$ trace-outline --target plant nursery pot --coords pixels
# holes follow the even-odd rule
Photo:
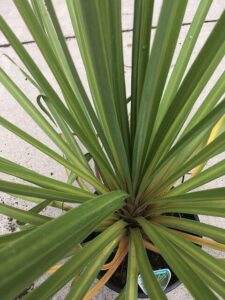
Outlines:
[[[147,254],[151,263],[153,270],[169,269],[171,272],[171,278],[169,283],[164,292],[167,293],[173,290],[178,287],[181,283],[175,274],[170,267],[165,261],[162,256],[153,252],[149,250],[147,250]],[[124,260],[110,279],[106,284],[107,287],[114,291],[118,293],[120,293],[124,287],[126,282],[127,268],[127,255]],[[192,220],[199,221],[199,219],[197,215],[187,214],[172,214],[175,216],[179,216],[188,219]],[[139,286],[138,289],[138,297],[140,298],[147,299],[148,297],[142,290]],[[86,242],[91,240],[98,235],[97,233],[93,233],[84,241]],[[96,278],[101,279],[105,273],[105,271],[100,271],[100,272]],[[110,262],[113,258],[113,254],[109,257],[108,262]]]

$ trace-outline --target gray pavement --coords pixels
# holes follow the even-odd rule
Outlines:
[[[66,180],[66,175],[64,169],[52,160],[32,147],[28,145],[4,129],[0,127],[0,155],[43,174],[49,176],[62,180]],[[59,89],[55,81],[28,31],[25,27],[14,6],[11,0],[0,0],[0,12],[16,33],[24,45],[43,71],[45,75],[54,86],[56,90],[60,93]],[[53,144],[24,112],[4,88],[0,85],[0,109],[1,115],[20,127],[56,150]],[[0,65],[28,95],[32,102],[36,104],[37,92],[25,79],[15,66],[6,59],[3,54],[9,55],[20,64],[19,60],[15,53],[10,46],[4,36],[0,32]],[[66,8],[65,1],[61,0],[53,0],[62,25],[63,31],[81,77],[84,80],[86,88],[88,89],[86,77],[83,65],[72,29]],[[122,0],[123,6],[123,29],[125,70],[127,89],[127,93],[129,96],[130,90],[132,31],[133,0]],[[212,29],[225,6],[225,0],[214,0],[210,10],[191,59],[192,62]],[[178,54],[192,18],[199,2],[195,0],[189,0],[188,6],[183,23],[175,55],[175,58]],[[217,70],[199,98],[195,108],[196,109],[204,97],[214,84],[216,80],[225,69],[225,58],[220,64]],[[182,285],[168,294],[168,298],[172,300],[188,300],[193,299]],[[0,192],[0,202],[6,203],[27,209],[33,206]],[[0,234],[15,230],[15,225],[12,219],[0,215]],[[108,300],[115,299],[116,294],[112,292],[105,287],[95,300]],[[225,228],[225,222],[221,218],[201,217],[202,221]],[[153,36],[155,30],[162,0],[156,0],[155,12],[153,22]],[[211,182],[207,187],[224,186],[225,180],[225,176],[218,180]],[[64,299],[68,286],[58,293],[54,298],[54,300]],[[48,208],[45,212],[46,215],[59,215],[60,211]],[[225,158],[224,153],[209,162],[209,166],[222,158]],[[11,177],[1,174],[1,178],[9,178]],[[174,61],[170,69],[172,70]],[[215,252],[217,256],[221,254]],[[39,282],[45,279],[43,277]]]

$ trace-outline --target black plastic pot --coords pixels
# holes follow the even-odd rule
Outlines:
[[[163,269],[166,268],[170,269],[171,273],[171,279],[166,289],[165,288],[165,293],[167,293],[173,290],[178,287],[181,283],[175,274],[170,267],[165,261],[162,257],[162,256],[153,252],[149,250],[147,250],[147,254],[151,263],[153,270]],[[106,284],[107,287],[116,292],[119,293],[121,292],[125,285],[126,280],[127,258],[126,256],[123,262],[118,268],[111,278],[110,279]],[[187,214],[172,214],[175,216],[180,216],[180,217],[192,220],[199,221],[199,219],[197,215]],[[146,299],[149,297],[140,289],[142,288],[138,287],[138,297],[141,298]],[[86,242],[93,239],[97,235],[96,233],[92,233],[85,241]],[[101,279],[105,273],[105,271],[99,271],[101,272],[97,275],[98,279]],[[113,258],[114,254],[113,254],[109,257],[108,261],[111,261]]]

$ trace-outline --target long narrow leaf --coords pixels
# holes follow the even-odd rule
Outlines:
[[[87,147],[93,155],[98,163],[104,171],[108,180],[111,186],[119,186],[115,182],[115,177],[114,177],[111,169],[107,163],[107,160],[102,160],[102,149],[96,142],[92,143],[92,139],[95,139],[95,135],[90,135],[88,140],[85,136],[79,125],[74,117],[70,113],[66,108],[62,101],[42,73],[32,58],[10,28],[0,15],[0,28],[5,36],[9,41],[11,45],[19,56],[31,74],[43,91],[44,93],[53,104],[58,113],[59,113],[68,124],[73,131],[78,135],[81,140]],[[98,149],[94,148],[97,144]]]
[[[199,5],[193,19],[189,29],[187,33],[175,65],[171,74],[165,90],[164,95],[161,101],[155,127],[155,131],[162,120],[178,89],[185,71],[187,67],[189,61],[195,45],[198,40],[199,34],[201,29],[203,25],[207,14],[212,3],[212,0],[206,0],[200,1]]]
[[[138,272],[137,259],[134,242],[132,239],[130,239],[129,246],[128,262],[127,275],[126,286],[125,290],[126,290],[125,296],[125,300],[136,300],[138,295]]]
[[[149,297],[154,300],[159,300],[166,299],[166,297],[154,274],[147,255],[146,251],[144,247],[143,242],[140,231],[138,230],[135,230],[131,231],[131,239],[135,246],[135,252],[137,256],[138,267],[143,278],[144,284],[147,291]]]
[[[169,227],[188,232],[202,236],[205,236],[215,240],[221,243],[225,244],[225,229],[199,222],[186,219],[182,218],[167,216],[160,216],[162,217],[158,217],[154,218],[154,221],[166,226]]]
[[[174,195],[192,190],[207,183],[224,175],[225,175],[225,160],[222,160],[222,161],[216,164],[202,172],[188,180],[183,184],[185,185],[179,185],[181,186],[175,188],[175,190],[170,192],[170,195]]]
[[[0,80],[12,95],[29,115],[32,116],[33,119],[42,129],[56,144],[78,167],[81,171],[83,168],[83,172],[87,173],[87,170],[85,170],[84,165],[79,161],[81,160],[77,159],[65,143],[40,113],[29,100],[23,92],[19,89],[2,69],[0,69]],[[88,173],[90,173],[90,170],[88,170]]]
[[[22,237],[11,245],[3,248],[0,252],[2,260],[0,272],[1,281],[0,286],[0,294],[5,299],[11,299],[19,292],[28,285],[36,278],[45,272],[50,267],[70,251],[78,243],[92,232],[97,225],[114,211],[122,206],[123,200],[126,196],[120,192],[116,192],[98,197],[74,209],[54,220],[50,221]],[[43,236],[48,236],[48,239],[44,239]],[[18,279],[23,277],[23,281]],[[12,255],[17,252],[16,256]]]
[[[189,71],[182,83],[174,99],[169,107],[156,135],[148,155],[148,159],[146,161],[146,166],[149,168],[153,168],[164,156],[173,143],[178,134],[181,129],[195,102],[208,81],[223,57],[224,57],[225,43],[223,31],[225,24],[225,12],[223,12],[220,18],[206,42]],[[151,160],[151,164],[149,164]]]
[[[113,241],[107,245],[103,251],[88,264],[86,268],[82,273],[77,280],[73,280],[76,281],[73,283],[70,291],[66,298],[66,300],[74,300],[81,299],[85,296],[86,292],[86,291],[91,285],[97,276],[102,266],[105,262],[114,248],[115,248],[115,241]]]
[[[95,1],[76,1],[76,6],[74,1],[69,0],[67,3],[75,33],[77,37],[80,50],[86,69],[90,87],[96,109],[107,139],[113,154],[114,159],[118,170],[123,178],[126,173],[127,183],[131,190],[131,182],[129,168],[128,154],[125,148],[125,144],[123,141],[115,106],[113,89],[110,74],[110,66],[107,62],[106,50],[108,49],[106,43],[104,31],[108,29],[104,29],[104,19],[99,17],[101,10],[101,6]],[[92,26],[88,26],[88,21],[92,19]],[[80,31],[81,26],[86,29],[81,32]],[[120,151],[115,151],[118,146]]]
[[[5,119],[1,117],[0,118],[0,125],[4,127],[9,130],[22,139],[33,146],[53,159],[62,165],[66,168],[74,172],[75,173],[77,172],[77,168],[70,162],[65,159],[64,158],[41,142],[25,132],[16,126]],[[86,180],[95,186],[94,181],[93,183],[93,178],[94,177],[85,175]],[[102,189],[100,188],[99,192]]]
[[[191,254],[197,259],[203,263],[204,263],[207,268],[209,272],[214,272],[219,276],[224,279],[225,279],[225,263],[222,263],[217,259],[201,249],[200,248],[189,241],[185,240],[181,237],[172,233],[171,230],[161,226],[158,226],[162,232],[164,236],[168,238],[172,241],[177,244]],[[159,232],[159,228],[157,231]],[[154,227],[157,228],[157,226]]]
[[[176,164],[174,168],[172,167],[176,162],[176,156],[181,155],[184,148],[187,152],[183,155],[190,155],[195,149],[196,145],[193,141],[197,140],[199,143],[199,135],[201,136],[202,133],[213,125],[224,115],[225,109],[225,99],[222,102],[198,123],[178,141],[176,145],[168,152],[166,157],[161,163],[153,174],[151,172],[151,166],[144,176],[140,190],[141,191],[147,186],[148,182],[151,182],[151,187],[160,182],[160,189],[163,185],[165,186],[169,186],[171,182],[175,182],[178,178],[190,170],[198,165],[198,164],[195,165],[196,160],[200,160],[200,163],[205,162],[215,155],[223,151],[222,142],[224,134],[222,134],[209,145],[204,148],[184,164],[183,163],[177,171]],[[170,175],[167,181],[168,175],[165,175],[169,168]],[[195,166],[191,167],[192,163]]]
[[[143,88],[139,114],[137,124],[133,155],[133,167],[132,174],[135,179],[135,189],[137,186],[138,180],[137,176],[140,176],[140,172],[142,171],[142,165],[146,155],[147,150],[149,147],[151,136],[160,101],[173,55],[175,49],[176,43],[181,26],[187,2],[186,0],[180,1],[169,0],[163,2],[162,8],[156,33],[148,65],[146,72],[146,76]]]
[[[133,35],[132,60],[132,80],[131,87],[132,85],[131,98],[132,98],[131,105],[131,130],[132,142],[133,142],[135,134],[137,122],[137,117],[139,110],[140,102],[145,75],[148,62],[149,58],[149,51],[151,36],[151,30],[154,0],[135,0],[134,5],[134,12]]]
[[[44,216],[39,215],[33,212],[26,211],[16,208],[9,206],[5,204],[0,204],[0,214],[3,214],[22,222],[23,222],[38,226],[43,224],[52,219],[52,218]]]
[[[0,169],[2,173],[8,174],[22,179],[27,181],[45,188],[48,188],[54,190],[58,190],[62,192],[68,192],[72,194],[74,193],[74,196],[83,196],[88,198],[90,198],[94,196],[92,194],[75,187],[72,186],[66,183],[61,182],[52,178],[45,176],[21,166],[6,159],[0,157]]]
[[[77,203],[90,199],[90,195],[86,196],[83,199],[83,194],[82,190],[80,190],[81,192],[82,193],[78,192],[79,196],[77,197],[72,193],[65,192],[54,190],[42,188],[35,187],[27,185],[9,182],[8,181],[0,180],[0,191],[11,194],[22,195],[37,198],[53,200],[64,202],[68,202]]]
[[[67,262],[56,272],[50,277],[39,287],[30,294],[26,299],[33,300],[39,299],[42,297],[46,298],[50,297],[63,286],[79,272],[81,271],[83,267],[89,263],[96,255],[111,243],[113,243],[115,247],[124,232],[124,228],[125,224],[122,221],[115,224],[106,230],[100,235],[92,241],[82,250],[76,255]]]
[[[78,99],[81,98],[85,105],[91,119],[99,136],[100,136],[102,142],[107,153],[115,168],[115,166],[111,151],[107,142],[101,126],[94,110],[91,105],[86,93],[74,64],[66,43],[64,38],[63,33],[58,20],[51,0],[44,0],[45,3],[57,36],[57,38],[63,51],[63,56],[65,56],[66,63],[67,67],[68,70],[69,67],[71,75],[72,76],[69,75],[72,82],[72,87]],[[65,62],[63,62],[63,66],[65,67]],[[34,0],[38,3],[40,2],[38,1]],[[62,55],[57,55],[60,56]],[[67,75],[68,77],[68,72]]]
[[[155,244],[161,251],[162,255],[173,269],[179,278],[183,281],[190,291],[194,298],[201,299],[217,299],[210,290],[204,283],[196,273],[190,270],[188,266],[179,254],[179,252],[175,252],[169,241],[164,236],[160,229],[155,226],[142,218],[138,220],[147,235],[148,235],[149,239],[153,240]],[[201,293],[204,289],[204,295]]]
[[[209,286],[219,295],[223,298],[225,298],[225,291],[223,287],[224,285],[224,281],[220,279],[217,275],[211,272],[208,272],[207,267],[206,269],[205,264],[199,262],[194,256],[190,255],[190,253],[186,252],[181,248],[179,248],[179,253],[181,253],[182,257],[187,263],[190,267],[191,268],[197,272],[206,283]]]
[[[25,235],[30,232],[30,231],[34,229],[35,228],[31,228],[21,231],[11,233],[0,235],[0,248],[7,246],[8,244],[13,242],[15,241],[24,235]]]

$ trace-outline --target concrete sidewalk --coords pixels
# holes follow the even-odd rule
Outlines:
[[[64,169],[52,160],[16,137],[4,129],[0,127],[0,155],[43,174],[64,181],[67,177]],[[59,93],[59,89],[48,67],[44,61],[31,36],[24,25],[11,0],[0,0],[0,13],[6,20],[23,43],[25,47],[36,61],[43,72]],[[2,86],[0,86],[0,109],[1,115],[22,129],[28,132],[57,151],[55,147],[30,118]],[[29,97],[34,104],[36,104],[37,91],[29,84],[18,70],[3,54],[7,54],[20,64],[20,61],[4,36],[0,32],[0,65],[15,81]],[[85,72],[79,52],[64,0],[52,0],[57,10],[66,40],[82,79],[88,89]],[[130,92],[131,60],[132,34],[133,0],[122,0],[123,6],[123,29],[125,70],[127,90],[128,96]],[[225,6],[225,0],[214,0],[207,17],[191,59],[192,63],[215,24]],[[199,2],[195,0],[189,0],[188,7],[184,19],[175,55],[175,59],[180,49]],[[203,98],[208,92],[225,69],[225,58],[221,63],[207,86],[204,90],[195,108],[200,104]],[[193,299],[182,285],[168,294],[168,298],[172,300],[188,300]],[[33,206],[2,193],[0,193],[0,202],[27,209]],[[0,234],[12,231],[15,229],[14,221],[6,217],[0,216]],[[108,289],[104,288],[99,296],[95,297],[96,300],[108,300],[115,299],[116,294],[112,292]],[[224,219],[208,217],[201,217],[202,221],[225,228]],[[153,35],[156,27],[162,0],[155,0],[156,3],[153,21]],[[225,186],[225,177],[211,183],[207,186],[212,187]],[[59,215],[60,211],[50,209],[45,210],[45,215]],[[59,300],[65,298],[65,288],[52,299]],[[223,153],[208,163],[213,164],[225,156]],[[12,178],[1,174],[1,178]],[[171,68],[172,70],[174,63],[174,59]],[[219,255],[216,252],[212,254]]]

